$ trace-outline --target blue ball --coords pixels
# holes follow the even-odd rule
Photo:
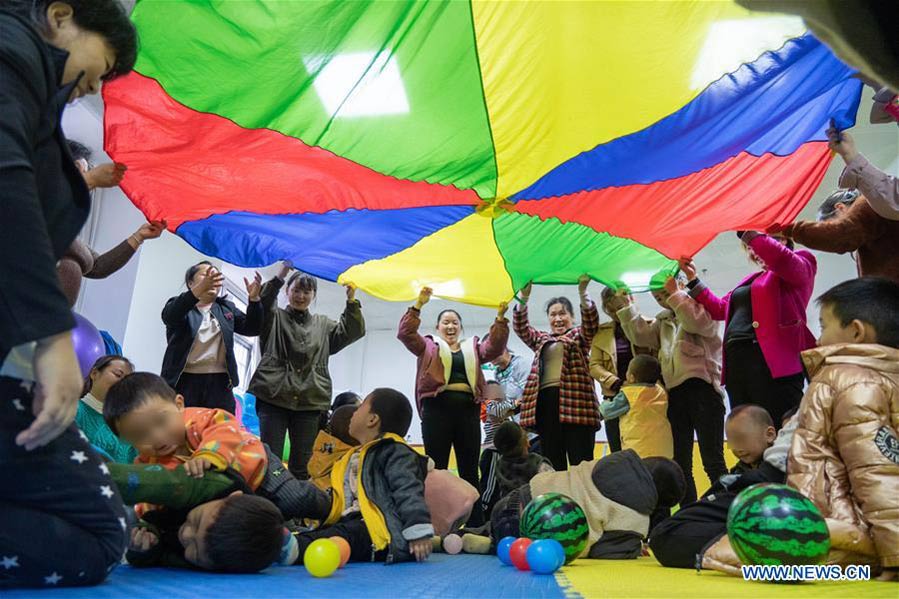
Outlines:
[[[526,555],[527,561],[530,568],[535,574],[551,574],[557,570],[564,561],[560,562],[558,550],[553,546],[553,542],[561,548],[557,541],[544,539],[535,541],[528,547]]]
[[[512,543],[517,540],[515,537],[507,536],[500,540],[497,545],[497,555],[500,561],[505,565],[512,565],[510,550]]]
[[[554,539],[547,539],[546,542],[552,547],[556,554],[558,563],[557,569],[561,567],[565,564],[566,558],[565,551],[563,547],[559,542]]]

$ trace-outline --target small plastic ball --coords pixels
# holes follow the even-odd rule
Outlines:
[[[339,566],[341,559],[340,549],[336,543],[329,539],[317,539],[308,546],[304,554],[304,564],[307,570],[312,576],[321,578],[331,576]]]
[[[458,535],[454,534],[450,534],[443,540],[443,547],[446,553],[453,555],[460,553],[462,551],[463,543],[462,538]]]
[[[556,554],[558,563],[557,569],[561,567],[565,564],[566,560],[566,554],[563,546],[559,542],[554,539],[546,539],[545,542],[551,546],[553,550]]]
[[[512,563],[518,570],[525,571],[529,570],[526,554],[528,547],[532,544],[532,540],[527,538],[519,538],[511,546],[510,551],[510,555]]]
[[[497,545],[497,556],[503,565],[512,565],[510,550],[511,546],[517,539],[511,536],[501,538]]]
[[[536,540],[527,548],[526,555],[527,562],[531,570],[537,574],[551,574],[557,570],[561,565],[557,551],[552,545],[550,540]]]
[[[328,539],[336,544],[340,552],[340,561],[339,568],[344,567],[349,560],[351,555],[351,548],[347,540],[342,537],[337,536],[333,536]]]

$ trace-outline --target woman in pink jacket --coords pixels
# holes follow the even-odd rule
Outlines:
[[[713,319],[725,321],[723,363],[723,380],[732,408],[744,404],[756,404],[766,408],[779,428],[784,413],[798,405],[803,395],[804,375],[799,353],[815,346],[815,338],[806,326],[806,310],[812,294],[817,266],[815,257],[808,251],[794,249],[791,241],[783,237],[771,236],[752,231],[740,231],[738,236],[747,248],[751,259],[763,269],[747,277],[732,291],[723,298],[716,297],[698,278],[691,260],[681,259],[681,268],[689,280],[690,295],[705,307]]]
[[[505,317],[508,304],[501,304],[495,321],[485,339],[481,341],[477,337],[462,339],[463,328],[460,315],[453,309],[442,310],[437,319],[437,337],[419,334],[421,310],[431,297],[432,289],[423,288],[415,305],[407,310],[399,325],[398,338],[418,359],[415,395],[422,426],[422,434],[425,451],[434,461],[437,469],[447,469],[451,447],[455,450],[459,476],[478,489],[478,463],[481,443],[480,404],[484,397],[486,385],[480,364],[493,361],[505,351],[509,333],[508,321]],[[478,516],[474,513],[469,522],[473,525],[478,523]]]

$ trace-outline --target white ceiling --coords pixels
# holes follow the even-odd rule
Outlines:
[[[723,233],[696,256],[696,263],[703,271],[703,277],[715,291],[725,292],[752,269],[733,233]],[[872,163],[892,173],[899,173],[899,128],[892,125],[870,125],[868,120],[873,92],[865,87],[856,125],[852,132],[859,148]],[[66,125],[68,135],[91,147],[95,154],[95,161],[106,159],[102,151],[102,101],[96,96],[83,99],[67,110]],[[395,328],[406,306],[370,298],[360,292],[359,297],[363,301],[367,324],[370,330],[389,330]],[[819,272],[816,293],[822,292],[834,284],[855,276],[855,266],[849,257],[829,254],[819,254]],[[345,293],[337,284],[321,281],[316,309],[336,317],[341,311]],[[837,185],[837,181],[843,162],[837,157],[830,167],[823,182],[800,217],[813,220],[817,206]],[[469,330],[474,334],[491,323],[495,313],[488,309],[456,304]],[[572,287],[543,286],[535,289],[532,295],[531,307],[541,307],[549,297],[566,294],[573,300],[577,291]],[[639,305],[648,313],[654,313],[658,308],[647,293],[637,298]],[[229,273],[237,282],[245,273],[242,269],[228,268]],[[450,304],[435,298],[433,309],[435,318],[440,307]],[[534,321],[538,324],[546,324],[535,308]],[[598,297],[600,285],[594,283],[592,289],[594,297]],[[272,269],[263,269],[264,274],[269,275]]]

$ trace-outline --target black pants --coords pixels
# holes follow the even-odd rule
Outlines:
[[[320,410],[304,411],[292,410],[274,405],[257,398],[256,408],[260,427],[260,436],[263,442],[268,444],[274,454],[280,459],[284,454],[285,435],[290,434],[290,451],[288,466],[291,473],[300,480],[308,480],[308,463],[311,457],[315,438],[319,430]]]
[[[739,341],[725,345],[726,376],[726,390],[730,401],[731,409],[744,404],[756,404],[765,408],[771,415],[776,429],[780,429],[783,415],[789,410],[798,406],[803,396],[804,382],[804,374],[799,374],[778,378],[772,377],[759,345],[757,341]]]
[[[224,410],[232,414],[235,414],[235,399],[230,384],[228,373],[203,374],[182,373],[176,385],[176,391],[184,397],[185,407],[216,408]]]
[[[31,387],[16,379],[0,377],[0,470],[4,477],[0,492],[0,588],[75,586],[99,584],[119,564],[126,547],[126,512],[116,486],[110,478],[108,468],[74,424],[46,446],[29,451],[15,444],[15,437],[34,422]]]
[[[426,398],[423,402],[421,420],[423,442],[426,454],[433,459],[437,469],[447,469],[451,448],[454,449],[459,477],[471,484],[475,489],[479,489],[478,464],[481,440],[480,413],[479,405],[474,402],[471,394],[462,392],[446,391],[433,398]],[[469,526],[478,526],[484,521],[480,502],[476,502],[468,522]]]
[[[607,440],[609,446],[610,452],[614,452],[621,451],[620,422],[619,418],[607,419],[603,421]]]
[[[342,537],[349,543],[351,551],[349,562],[361,562],[382,561],[386,558],[387,550],[373,552],[372,541],[360,513],[354,513],[343,518],[333,525],[308,532],[299,533],[297,537],[299,552],[299,557],[296,564],[302,565],[305,551],[314,540],[336,536]]]
[[[670,389],[669,394],[667,416],[670,421],[673,439],[674,459],[684,472],[686,483],[686,493],[680,505],[685,506],[697,500],[697,491],[693,475],[693,462],[694,430],[698,441],[703,467],[711,483],[715,483],[719,477],[727,472],[723,449],[724,425],[725,408],[721,397],[713,385],[700,379],[692,378]]]
[[[564,424],[559,421],[560,411],[559,387],[548,387],[540,390],[537,401],[536,414],[536,427],[541,439],[543,456],[548,459],[556,470],[567,470],[569,464],[573,466],[583,461],[593,460],[595,437],[595,427],[583,425]]]
[[[710,496],[683,508],[653,528],[649,536],[649,544],[654,556],[663,566],[679,568],[695,568],[700,555],[706,547],[726,533],[727,512],[735,496],[732,492]]]
[[[482,451],[479,464],[480,472],[480,480],[481,506],[483,510],[485,521],[489,519],[494,505],[500,497],[500,493],[499,482],[497,476],[498,465],[501,458],[499,452],[492,448],[487,448]]]

